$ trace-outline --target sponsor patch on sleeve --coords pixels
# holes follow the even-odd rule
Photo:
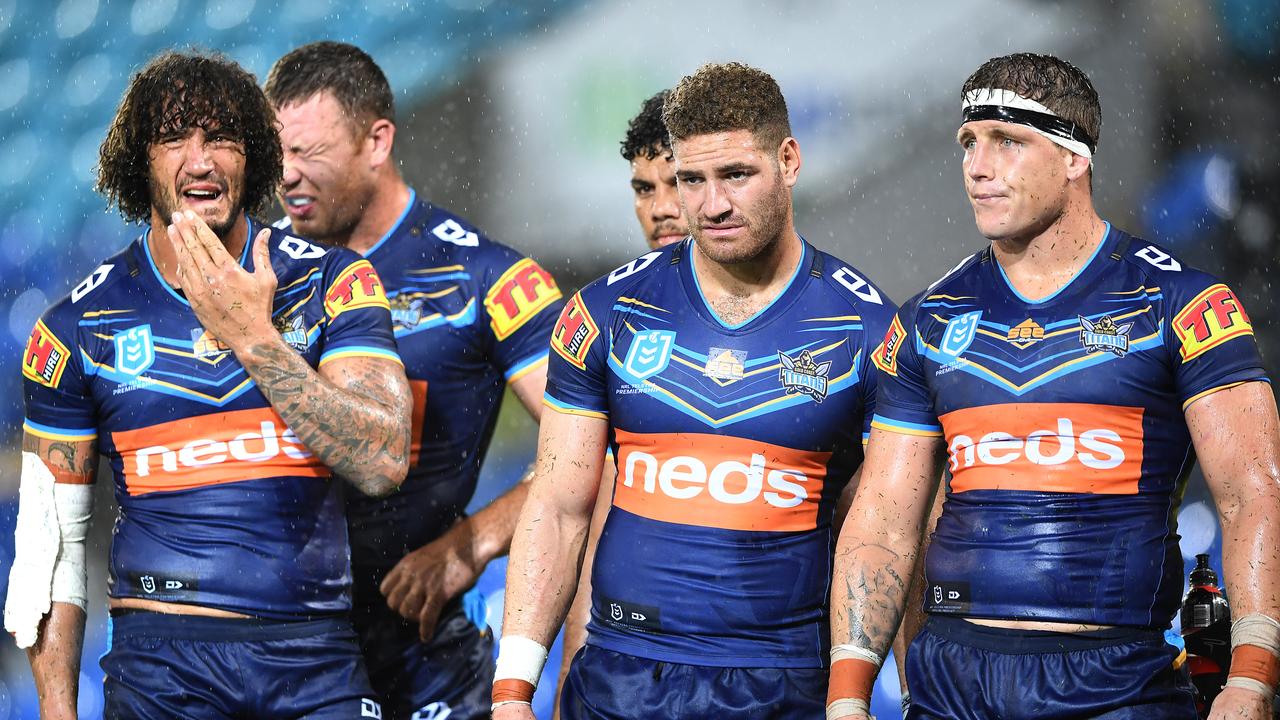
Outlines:
[[[580,293],[576,293],[565,306],[553,330],[550,344],[554,351],[567,361],[580,369],[585,369],[585,360],[592,344],[601,332],[582,301]]]
[[[1173,321],[1173,329],[1179,341],[1179,350],[1182,360],[1186,362],[1233,338],[1253,334],[1251,323],[1242,305],[1232,291],[1225,284],[1216,284],[1201,292],[1179,311]]]
[[[41,320],[37,322],[31,333],[23,355],[22,370],[24,377],[50,388],[56,388],[69,361],[70,353],[66,345],[59,340]]]
[[[373,267],[367,260],[361,259],[351,264],[341,272],[325,294],[325,308],[327,316],[332,319],[347,311],[368,307],[380,307],[389,310],[389,305],[382,282]]]
[[[873,351],[871,358],[876,367],[882,371],[892,376],[897,376],[897,356],[906,337],[906,333],[899,318],[896,314],[881,344]]]
[[[490,326],[499,342],[504,340],[562,295],[552,276],[532,259],[524,258],[510,267],[494,284],[485,296],[484,305],[491,319]]]

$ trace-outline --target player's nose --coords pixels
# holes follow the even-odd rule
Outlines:
[[[679,195],[675,188],[661,188],[656,192],[652,212],[655,219],[662,220],[680,217],[681,209]]]

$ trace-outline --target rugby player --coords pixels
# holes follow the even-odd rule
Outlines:
[[[1219,510],[1226,582],[1234,613],[1232,677],[1212,708],[1213,718],[1267,718],[1280,669],[1280,568],[1275,549],[1280,546],[1280,435],[1275,404],[1243,305],[1228,287],[1159,246],[1126,233],[1098,217],[1090,187],[1101,122],[1099,98],[1085,73],[1060,58],[1016,53],[985,62],[964,84],[960,142],[964,182],[978,230],[990,243],[903,306],[873,359],[883,372],[862,483],[840,538],[832,596],[834,649],[829,717],[864,717],[876,669],[894,634],[941,450],[947,457],[946,501],[925,560],[927,623],[906,656],[912,718],[1196,718],[1191,686],[1177,662],[1179,651],[1163,641],[1183,590],[1176,513],[1187,474],[1197,457]]]
[[[111,464],[119,506],[110,556],[111,645],[102,662],[106,718],[208,717],[354,718],[379,712],[349,620],[350,571],[338,473],[361,492],[384,495],[399,486],[407,471],[411,401],[381,283],[369,262],[346,250],[327,250],[263,225],[253,217],[267,206],[283,169],[275,115],[252,75],[219,55],[165,52],[133,77],[101,147],[97,187],[127,220],[150,223],[144,234],[100,266],[38,320],[23,355],[26,405],[18,547],[5,608],[6,626],[28,650],[44,717],[75,717],[86,590],[83,543],[99,453]]]
[[[502,639],[493,696],[495,718],[531,718],[530,701],[550,643],[571,601],[606,450],[613,450],[618,477],[595,557],[589,637],[570,670],[561,701],[562,718],[648,717],[670,713],[688,717],[793,717],[821,715],[827,681],[826,600],[833,549],[833,515],[862,460],[861,438],[875,398],[869,355],[895,310],[886,297],[849,265],[811,246],[795,231],[791,196],[802,162],[781,91],[771,76],[742,64],[705,65],[679,83],[664,104],[680,195],[693,237],[648,253],[575,293],[556,324],[534,484],[513,538]]]
[[[534,261],[488,238],[472,224],[418,195],[402,180],[394,155],[396,132],[393,95],[383,72],[367,54],[348,43],[318,42],[295,49],[280,59],[270,72],[265,88],[281,119],[285,169],[279,197],[290,231],[322,243],[358,251],[374,264],[386,284],[396,337],[414,395],[410,475],[398,493],[381,499],[349,492],[347,505],[355,580],[353,615],[374,685],[384,700],[387,718],[449,718],[453,720],[487,717],[493,670],[493,642],[480,595],[467,593],[489,561],[507,552],[517,514],[528,490],[522,481],[474,515],[466,516],[507,386],[536,420],[541,414],[550,331],[563,302],[554,278]]]
[[[644,101],[638,114],[630,120],[619,152],[630,165],[635,214],[643,235],[650,249],[657,249],[679,241],[688,236],[688,228],[679,199],[669,136],[662,118],[662,108],[669,91],[663,90]],[[558,687],[564,684],[572,659],[585,642],[591,604],[590,578],[596,545],[613,494],[614,470],[606,461],[582,564],[577,592],[564,624],[563,652]]]

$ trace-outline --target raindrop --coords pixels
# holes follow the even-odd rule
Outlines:
[[[16,9],[16,0],[0,0],[0,34],[2,34],[10,28]],[[0,718],[6,717],[8,713],[0,714]]]
[[[29,131],[25,131],[14,136],[0,148],[0,167],[4,168],[6,172],[0,173],[0,185],[15,185],[23,181],[34,167],[38,156],[38,139],[35,134]]]
[[[209,0],[206,6],[205,18],[207,26],[216,30],[225,30],[244,23],[250,15],[255,5],[255,0]]]
[[[96,17],[99,5],[98,0],[62,0],[55,12],[55,27],[57,35],[61,38],[66,39],[74,38],[88,29],[93,23]]]
[[[131,28],[136,35],[149,35],[166,28],[176,14],[178,7],[178,0],[137,0],[132,7],[130,18]]]
[[[86,132],[74,143],[69,157],[73,182],[80,183],[93,180],[93,169],[98,161],[100,144],[106,133],[106,126]]]
[[[44,292],[38,288],[31,288],[20,295],[15,299],[9,311],[9,331],[14,338],[21,341],[27,338],[40,315],[48,305],[48,300]]]
[[[26,96],[30,78],[30,66],[28,61],[22,57],[0,65],[0,110],[6,110],[18,104]]]
[[[104,89],[106,79],[110,77],[111,62],[107,54],[95,54],[80,60],[68,71],[64,89],[64,93],[69,104],[75,107],[82,107],[91,103],[101,95]]]

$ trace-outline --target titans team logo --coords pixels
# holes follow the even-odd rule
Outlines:
[[[828,393],[828,375],[832,362],[816,364],[808,350],[803,350],[795,360],[779,350],[780,374],[779,378],[788,394],[802,393],[811,396],[816,402],[821,403]]]
[[[282,315],[273,320],[273,324],[286,343],[300,353],[305,353],[309,347],[309,341],[306,329],[304,325],[304,319],[302,313],[296,313],[291,316]]]
[[[674,331],[654,330],[637,334],[628,351],[623,368],[637,379],[642,380],[662,372],[669,364],[676,334]]]
[[[418,294],[407,294],[404,293],[389,297],[389,302],[393,325],[397,328],[414,328],[424,317],[426,306],[426,299]]]
[[[1117,326],[1109,316],[1104,316],[1094,323],[1084,316],[1078,316],[1081,325],[1080,340],[1085,350],[1090,353],[1099,352],[1110,352],[1121,358],[1129,351],[1129,332],[1132,327],[1132,323]]]
[[[155,356],[150,324],[144,324],[123,331],[114,335],[116,370],[123,375],[137,376],[154,364]]]
[[[982,311],[975,311],[953,317],[948,323],[939,350],[944,354],[957,359],[973,342],[982,315]]]

